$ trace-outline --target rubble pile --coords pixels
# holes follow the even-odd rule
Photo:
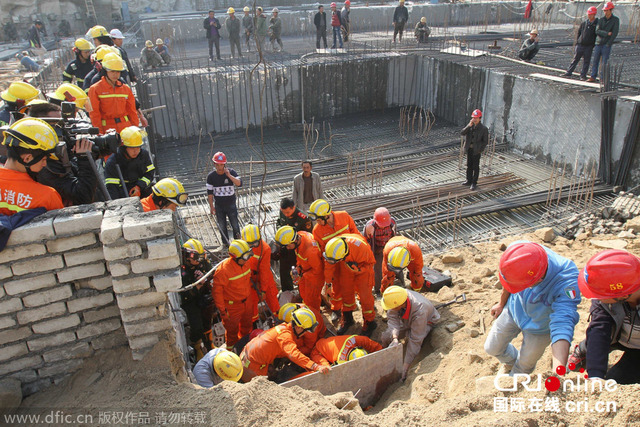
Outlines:
[[[568,239],[585,240],[596,235],[601,235],[610,234],[615,235],[619,238],[635,238],[640,231],[640,196],[637,196],[632,193],[626,193],[622,191],[610,206],[574,215],[567,221],[567,225],[561,235]]]

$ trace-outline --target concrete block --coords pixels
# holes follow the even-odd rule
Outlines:
[[[45,245],[41,243],[32,243],[34,244],[19,245],[5,248],[4,250],[0,252],[0,264],[12,262],[21,259],[30,257],[29,258],[46,254],[47,251]]]
[[[58,302],[34,309],[28,310],[23,310],[17,314],[17,319],[19,324],[23,325],[38,321],[44,319],[59,316],[67,312],[67,308],[64,302]]]
[[[10,329],[0,332],[0,345],[5,345],[3,344],[19,341],[24,339],[32,335],[31,329],[28,327],[20,327],[22,328]]]
[[[162,319],[133,324],[129,323],[124,323],[125,332],[128,337],[135,336],[145,335],[146,334],[160,332],[171,328],[171,324],[168,318],[164,318],[166,319]]]
[[[134,337],[129,337],[129,347],[133,350],[138,350],[147,348],[152,347],[161,339],[156,333],[151,335],[145,335]]]
[[[55,376],[68,374],[71,372],[78,370],[83,363],[83,359],[71,359],[38,369],[38,375],[42,378],[46,378]]]
[[[135,322],[146,319],[152,318],[158,315],[158,310],[153,305],[148,307],[134,308],[133,309],[123,310],[120,311],[120,316],[123,322]]]
[[[105,216],[115,214],[121,214],[135,212],[142,212],[142,207],[139,201],[134,198],[123,198],[121,199],[117,199],[106,202]]]
[[[17,295],[22,293],[35,291],[41,289],[48,288],[57,285],[56,276],[52,273],[48,273],[40,276],[32,277],[25,279],[15,280],[7,282],[4,285],[5,291],[10,295]]]
[[[127,263],[118,263],[108,262],[108,269],[113,277],[117,277],[126,276],[130,274],[130,265]]]
[[[13,276],[13,273],[10,267],[10,265],[0,265],[0,280],[3,280],[9,278]]]
[[[94,289],[100,291],[107,289],[112,287],[112,280],[110,276],[106,276],[104,277],[94,278],[86,280],[80,280],[76,282],[81,288],[88,289]]]
[[[143,290],[146,290],[150,288],[150,281],[148,277],[141,276],[143,277],[136,277],[128,279],[112,279],[113,286],[113,290],[117,293],[126,293]]]
[[[90,246],[96,243],[97,241],[96,235],[93,233],[88,233],[77,236],[64,238],[60,238],[53,240],[48,241],[46,245],[49,252],[52,253],[66,252],[75,250],[83,247]]]
[[[79,298],[72,300],[66,302],[69,312],[73,313],[94,308],[103,306],[109,304],[113,301],[113,294],[109,293],[101,294],[89,297]]]
[[[27,369],[29,370],[23,370],[16,373],[10,375],[8,378],[13,378],[18,380],[23,383],[32,382],[37,380],[38,378],[36,371],[32,369]]]
[[[98,263],[82,265],[80,266],[68,268],[57,273],[58,280],[62,283],[66,283],[81,279],[105,275],[106,269],[104,262],[98,262]]]
[[[70,285],[65,285],[51,289],[27,295],[22,298],[25,307],[35,307],[66,299],[71,297],[73,293]]]
[[[7,247],[21,245],[45,240],[49,240],[55,237],[53,226],[53,217],[47,217],[43,218],[37,217],[34,220],[14,230],[13,230],[7,243]]]
[[[98,337],[91,340],[91,345],[94,350],[99,350],[117,347],[127,345],[128,341],[122,329],[118,329],[118,330],[109,334]]]
[[[0,301],[0,313],[6,314],[9,313],[21,310],[23,307],[22,303],[20,299],[21,298],[12,298],[4,301]]]
[[[0,407],[4,414],[15,413],[21,404],[23,396],[21,386],[21,381],[14,378],[4,378],[0,383]]]
[[[31,368],[36,368],[42,365],[42,356],[36,355],[10,361],[6,363],[0,364],[0,376],[10,373],[16,372]]]
[[[87,342],[79,342],[68,347],[64,347],[59,349],[50,351],[43,354],[44,362],[49,363],[56,362],[62,360],[81,358],[85,358],[91,356],[93,350]]]
[[[52,379],[48,378],[46,379],[38,379],[37,381],[29,383],[22,383],[22,391],[24,397],[29,396],[47,388],[53,384]]]
[[[157,210],[155,211],[127,216],[123,223],[122,230],[125,240],[130,241],[145,240],[162,236],[175,235],[173,211],[167,210]]]
[[[36,259],[14,263],[12,265],[13,274],[17,276],[60,269],[64,267],[63,257],[59,255],[50,255],[52,256],[41,257]]]
[[[171,272],[157,275],[153,276],[153,282],[155,289],[159,292],[166,292],[179,289],[182,287],[182,281],[181,274],[180,270],[177,269]]]
[[[70,267],[104,260],[104,254],[102,248],[98,246],[98,248],[89,249],[63,254],[66,265]]]
[[[80,324],[80,319],[77,314],[73,314],[68,316],[58,318],[38,323],[32,325],[32,328],[35,333],[42,334],[49,334],[57,331],[61,331],[67,329],[72,328]]]
[[[56,235],[77,234],[81,232],[94,231],[100,230],[103,215],[103,211],[94,211],[87,212],[70,215],[61,215],[55,218],[53,222],[53,225]]]
[[[127,243],[127,244],[116,246],[104,246],[103,248],[104,258],[108,261],[112,261],[134,257],[139,257],[142,253],[141,246],[137,243]]]
[[[13,345],[5,346],[0,349],[0,361],[3,361],[26,355],[28,352],[28,350],[25,342],[23,342]]]
[[[30,351],[36,351],[62,345],[76,340],[76,334],[71,331],[66,331],[61,333],[31,340],[27,342]]]
[[[93,336],[101,335],[115,330],[120,328],[121,322],[119,318],[114,318],[116,319],[111,319],[100,322],[90,324],[79,328],[76,332],[78,339],[84,339]]]
[[[148,259],[158,259],[167,257],[174,254],[178,254],[178,247],[175,237],[170,238],[153,240],[147,242],[148,256],[147,254]]]
[[[168,257],[157,259],[152,260],[146,259],[136,259],[131,262],[131,266],[132,272],[138,274],[170,269],[180,266],[180,258],[177,254]]]
[[[120,309],[124,310],[129,309],[146,306],[156,306],[162,304],[166,302],[166,294],[162,293],[154,292],[146,292],[141,294],[129,296],[116,295],[117,303]]]
[[[101,242],[105,245],[115,244],[117,241],[123,237],[122,230],[122,224],[124,220],[121,216],[110,216],[106,213],[101,225],[100,236]]]
[[[0,329],[4,329],[12,327],[16,325],[17,324],[16,320],[9,316],[4,316],[6,317],[0,317]]]
[[[95,322],[109,318],[116,317],[120,317],[120,310],[116,305],[112,305],[107,307],[95,310],[84,312],[83,315],[84,321],[87,323],[91,323]]]

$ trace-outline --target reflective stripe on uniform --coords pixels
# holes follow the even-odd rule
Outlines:
[[[4,208],[10,210],[10,211],[19,212],[26,210],[26,208],[23,208],[16,205],[9,204],[5,202],[0,202],[0,208]]]
[[[356,335],[351,335],[349,338],[344,341],[343,345],[340,350],[338,360],[348,361],[348,356],[351,350],[355,347],[356,343],[355,339]]]
[[[342,228],[338,230],[333,233],[326,236],[322,237],[322,240],[329,240],[334,237],[339,235],[345,231],[348,230],[349,226],[348,224]]]
[[[308,258],[305,258],[299,255],[297,251],[295,254],[297,255],[295,256],[304,261],[308,261]]]
[[[70,78],[74,77],[73,76],[73,75],[68,73],[65,71],[63,71],[63,76]]]
[[[237,280],[251,273],[251,270],[249,269],[239,275],[232,277],[229,278],[230,282],[232,280]]]
[[[146,171],[148,172],[155,169],[155,166],[152,164],[151,164],[147,167]]]
[[[143,177],[139,179],[144,182],[148,185],[150,185],[150,180],[148,179],[149,178]]]
[[[129,95],[127,94],[101,94],[103,95],[98,95],[98,98],[102,99],[107,98],[123,98],[128,99]]]
[[[344,303],[343,305],[346,307],[354,307],[356,305],[355,302],[351,304]]]
[[[120,179],[118,178],[105,178],[105,184],[112,184],[119,185],[120,183]]]
[[[102,126],[106,126],[107,124],[107,120],[111,120],[115,122],[116,119],[121,119],[119,118],[112,118],[108,119],[103,119],[101,120]],[[125,116],[123,117],[124,121],[128,122],[129,120],[128,116]]]

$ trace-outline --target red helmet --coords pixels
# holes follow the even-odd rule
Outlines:
[[[386,227],[390,225],[391,221],[391,217],[389,212],[386,208],[382,207],[375,209],[373,220],[374,219],[375,223],[380,227]]]
[[[343,3],[346,5],[350,5],[351,4],[350,0],[347,0]]]
[[[604,11],[608,10],[612,10],[614,9],[614,5],[613,2],[607,2],[603,9]]]
[[[640,259],[634,255],[624,250],[606,250],[597,254],[590,258],[585,267],[579,274],[578,283],[580,289],[583,295],[588,298],[605,299],[624,297],[629,295],[640,289]]]
[[[227,160],[225,154],[222,152],[216,152],[212,158],[212,161],[216,164],[226,164],[227,162]]]
[[[597,7],[593,6],[590,6],[587,12],[588,15],[593,15],[597,14]]]
[[[499,266],[499,279],[505,289],[513,294],[517,293],[536,284],[545,276],[548,265],[548,257],[545,250],[541,245],[531,242],[521,242],[510,245],[503,254],[500,259]]]
[[[330,5],[330,7],[337,7],[336,3],[334,2],[333,1]]]
[[[482,117],[482,113],[481,110],[477,109],[472,112],[472,117],[475,118],[480,118]]]

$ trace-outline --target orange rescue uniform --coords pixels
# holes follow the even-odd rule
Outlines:
[[[100,81],[91,86],[88,93],[92,108],[92,111],[89,113],[92,125],[99,128],[101,134],[106,133],[106,129],[114,129],[119,133],[125,128],[129,126],[137,126],[139,122],[134,96],[129,86],[118,80],[114,87],[106,80],[106,76],[103,76]]]
[[[223,261],[214,273],[213,280],[212,294],[215,305],[223,316],[222,320],[226,331],[226,346],[230,350],[240,337],[249,334],[252,328],[252,316],[253,312],[250,299],[251,289],[251,271],[247,262],[242,266],[238,265],[234,258],[230,257]],[[229,316],[225,318],[224,313],[227,312]]]
[[[405,247],[409,252],[411,260],[407,267],[411,282],[411,286],[414,291],[420,291],[424,283],[423,268],[423,257],[422,252],[417,243],[403,236],[395,236],[390,239],[385,246],[383,252],[382,275],[381,288],[380,290],[382,294],[388,286],[393,285],[396,276],[395,273],[388,268],[388,255],[395,247]]]
[[[355,348],[362,348],[369,353],[373,353],[382,349],[381,345],[365,336],[353,335],[343,335],[320,339],[317,341],[316,345],[311,354],[311,359],[318,364],[329,365],[348,361],[348,357],[351,350]]]
[[[320,311],[321,301],[321,295],[324,284],[324,264],[321,252],[317,243],[310,232],[300,231],[297,233],[300,238],[300,242],[295,251],[298,269],[300,274],[300,280],[298,284],[300,295],[307,306]]]
[[[247,263],[250,267],[251,271],[251,279],[259,288],[263,294],[268,306],[273,313],[277,313],[280,307],[280,305],[277,297],[278,291],[270,266],[271,260],[271,248],[261,238],[259,247],[252,248],[253,255]],[[259,298],[255,289],[252,285],[251,296],[251,305],[253,308],[253,321],[259,320],[258,308]]]
[[[151,195],[147,197],[140,200],[141,203],[143,207],[143,211],[146,212],[157,210],[159,209],[155,204],[153,200],[153,196]]]
[[[0,214],[9,216],[25,210],[43,207],[47,210],[61,209],[64,207],[61,197],[57,191],[51,187],[39,183],[33,180],[27,173],[0,167]]]

